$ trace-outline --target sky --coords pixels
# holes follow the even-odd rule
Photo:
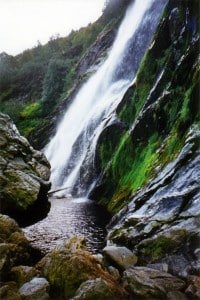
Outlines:
[[[26,49],[31,48],[37,45],[38,41],[42,44],[48,43],[49,38],[58,34],[61,36],[67,36],[73,28],[75,30],[95,21],[101,14],[105,0],[0,0],[0,53],[5,52],[11,55],[15,55],[21,53]]]

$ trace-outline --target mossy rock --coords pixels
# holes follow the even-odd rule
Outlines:
[[[74,295],[76,291],[82,283],[88,280],[93,280],[97,278],[101,278],[109,284],[117,287],[118,285],[115,278],[108,273],[100,264],[98,260],[88,252],[83,249],[81,242],[76,238],[75,238],[65,244],[62,248],[54,250],[54,251],[48,254],[39,262],[37,267],[40,269],[42,275],[47,278],[51,285],[51,291],[52,295],[56,295],[57,299],[69,299]],[[125,293],[124,290],[119,288],[118,292],[122,295]]]
[[[45,216],[49,210],[50,205],[48,201],[47,194],[50,187],[49,179],[50,175],[50,165],[45,156],[41,152],[34,150],[27,140],[19,134],[19,133],[11,119],[6,115],[0,113],[0,141],[1,145],[0,154],[0,198],[1,212],[14,218],[22,225],[26,225]]]
[[[1,248],[0,255],[0,266],[1,276],[2,280],[9,278],[11,268],[19,264],[25,263],[29,263],[30,257],[30,248],[29,243],[22,231],[14,220],[4,215],[0,215],[0,250]]]

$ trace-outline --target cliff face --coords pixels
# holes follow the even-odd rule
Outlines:
[[[118,130],[111,128],[106,128],[100,137],[96,157],[96,162],[99,172],[99,181],[90,196],[106,206],[111,212],[116,214],[110,224],[108,238],[110,242],[128,246],[139,256],[142,264],[164,262],[173,273],[184,275],[196,272],[197,253],[199,217],[199,205],[197,200],[199,196],[199,121],[199,63],[198,59],[199,51],[199,1],[169,1],[151,45],[147,51],[134,82],[125,95],[117,110],[117,115],[119,122]],[[107,135],[110,129],[113,138],[108,141]]]

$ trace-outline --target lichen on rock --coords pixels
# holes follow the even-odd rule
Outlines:
[[[0,154],[0,198],[1,212],[15,218],[20,224],[32,223],[34,220],[38,220],[46,215],[49,209],[49,205],[47,197],[47,193],[50,187],[49,179],[50,175],[50,165],[43,153],[35,150],[33,148],[25,138],[20,135],[12,120],[8,116],[1,113],[0,116],[0,139],[1,143]]]

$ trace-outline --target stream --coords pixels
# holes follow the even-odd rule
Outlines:
[[[32,247],[40,250],[44,254],[45,254],[52,250],[57,246],[61,245],[67,239],[75,235],[78,236],[85,236],[88,250],[94,253],[99,253],[105,245],[106,230],[105,228],[110,219],[108,212],[101,206],[97,204],[97,203],[86,198],[75,198],[68,197],[60,199],[54,198],[50,198],[51,206],[50,211],[46,218],[34,224],[23,229],[25,235],[30,242]]]

